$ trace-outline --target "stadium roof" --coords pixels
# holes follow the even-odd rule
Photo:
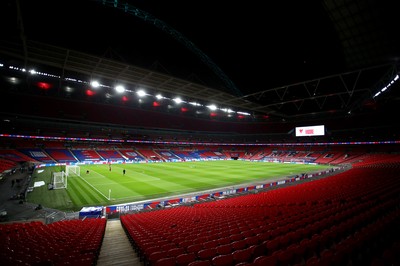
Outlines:
[[[7,0],[2,2],[2,24],[8,26],[1,35],[0,50],[0,59],[9,62],[19,62],[27,66],[38,64],[53,69],[61,69],[62,78],[74,73],[111,82],[123,81],[135,90],[143,87],[155,93],[160,92],[184,98],[188,101],[200,101],[209,102],[225,108],[235,108],[252,114],[292,121],[296,119],[342,117],[358,113],[373,113],[379,111],[398,112],[396,106],[399,99],[399,84],[392,81],[398,73],[398,59],[400,55],[400,43],[397,39],[396,14],[394,4],[376,0],[336,1],[332,0],[300,2],[287,0],[272,4],[267,4],[260,1],[251,3],[239,1],[173,1],[121,1],[117,0],[67,1],[29,1]]]

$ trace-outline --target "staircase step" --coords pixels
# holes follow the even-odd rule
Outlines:
[[[108,220],[107,223],[105,233],[96,266],[102,266],[117,265],[122,266],[126,265],[135,266],[143,266],[143,262],[140,261],[140,259],[135,252],[125,232],[119,219],[114,219],[112,220]]]

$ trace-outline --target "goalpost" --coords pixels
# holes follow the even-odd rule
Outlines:
[[[53,175],[53,189],[58,189],[67,188],[67,178],[68,178],[64,171],[60,172],[54,172]]]
[[[71,174],[74,175],[80,176],[80,166],[76,165],[66,165],[66,170],[65,172],[66,176],[70,176]]]
[[[80,166],[74,165],[66,165],[65,173],[64,171],[60,172],[54,172],[53,175],[53,189],[63,189],[63,188],[67,189],[68,179],[69,176],[80,176]]]

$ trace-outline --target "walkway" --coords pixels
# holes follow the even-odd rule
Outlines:
[[[136,266],[142,266],[144,265],[140,260],[133,248],[123,228],[119,219],[113,219],[111,220],[107,220],[105,234],[102,245],[97,262],[96,266],[102,266],[117,265],[121,266],[125,265]]]

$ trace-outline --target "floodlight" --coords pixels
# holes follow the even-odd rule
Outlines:
[[[178,97],[177,97],[173,99],[177,104],[180,104],[182,101],[182,99]]]
[[[146,92],[143,90],[139,90],[136,92],[139,97],[142,97],[146,95]]]
[[[215,105],[209,105],[207,106],[210,110],[214,110],[213,111],[217,109],[217,106]]]
[[[115,87],[115,90],[119,93],[123,93],[125,90],[125,88],[121,85],[119,85]]]
[[[93,88],[98,88],[100,85],[101,84],[97,81],[93,81],[90,83]]]

